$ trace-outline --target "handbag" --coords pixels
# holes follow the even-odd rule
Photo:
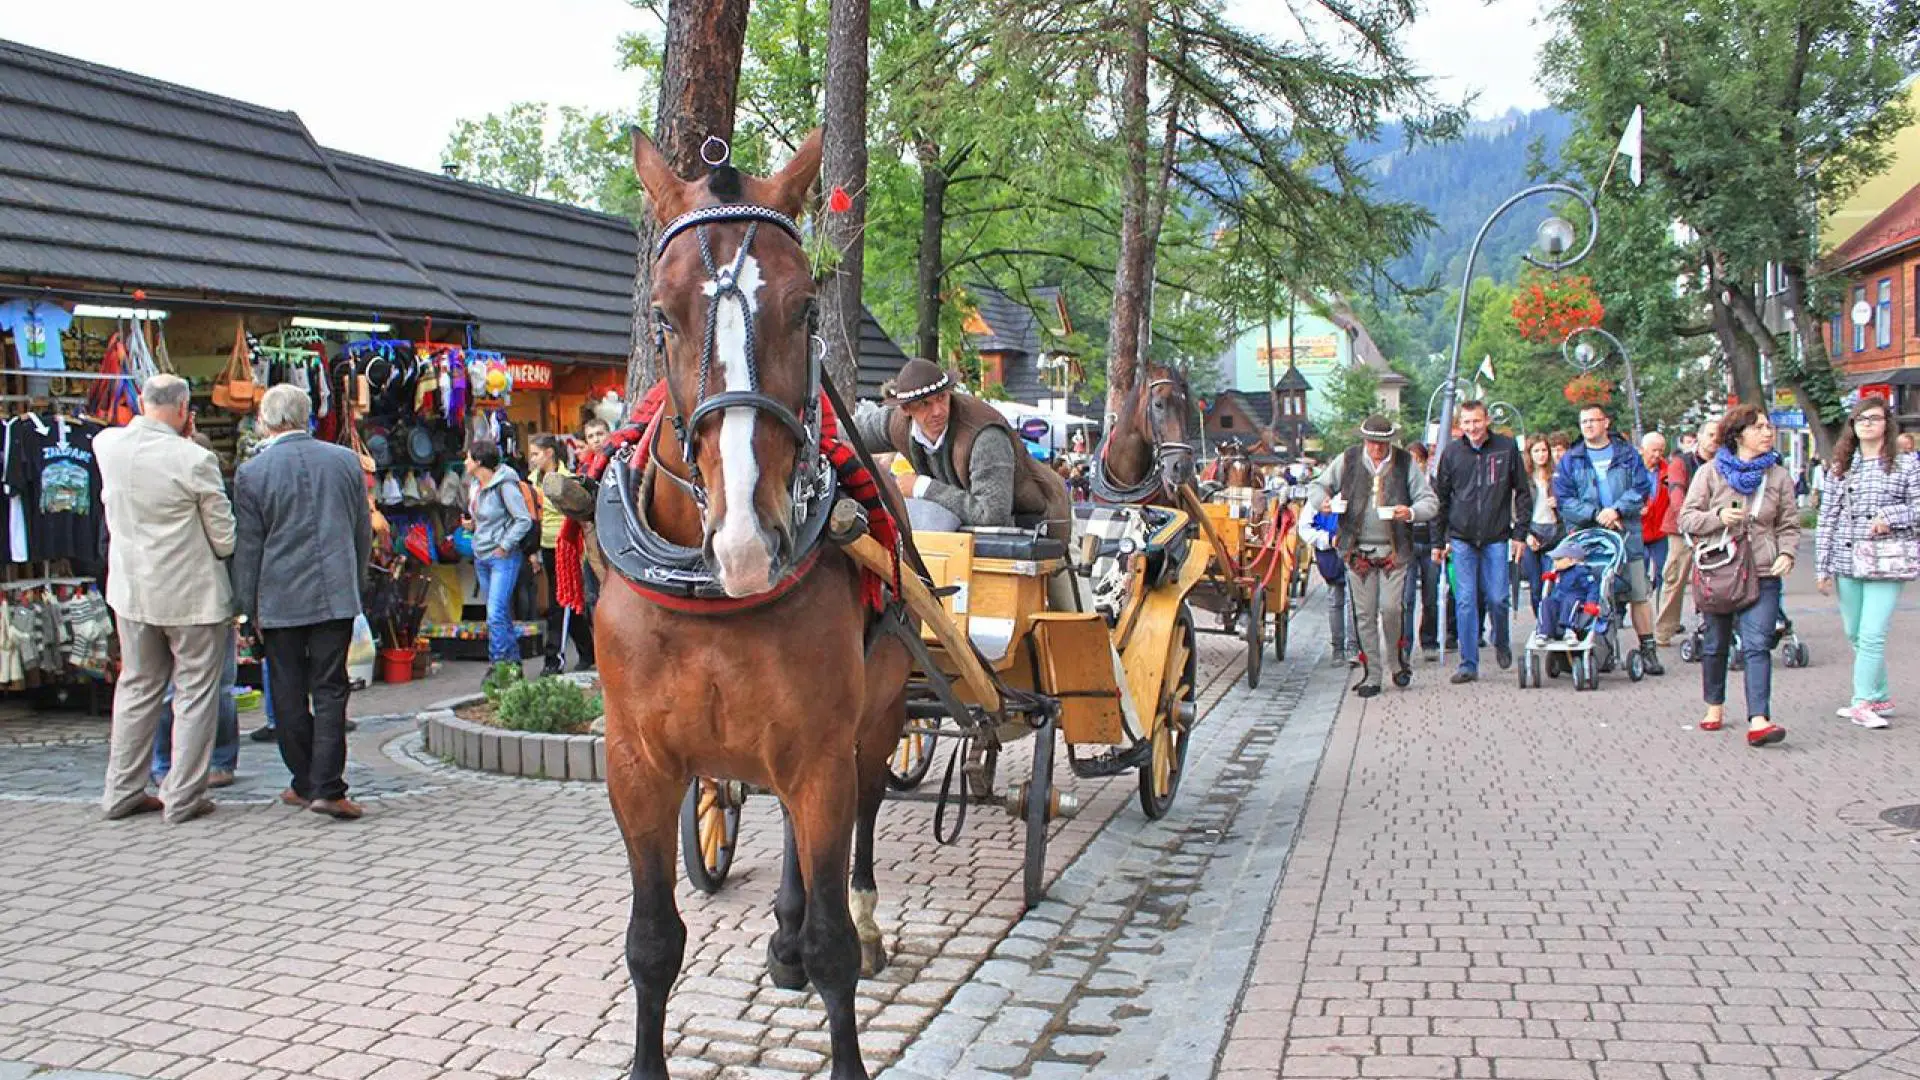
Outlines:
[[[244,413],[252,411],[257,402],[259,388],[254,378],[250,349],[247,342],[244,321],[236,321],[235,342],[226,367],[216,379],[212,396],[216,407]]]
[[[1757,602],[1760,594],[1760,580],[1748,535],[1753,520],[1765,498],[1764,483],[1760,490],[1760,501],[1755,504],[1736,535],[1731,527],[1722,530],[1718,536],[1697,546],[1691,578],[1692,589],[1697,610],[1704,614],[1729,615],[1743,610]]]

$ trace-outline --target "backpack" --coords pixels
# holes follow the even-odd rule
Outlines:
[[[531,526],[521,539],[520,549],[523,554],[538,557],[542,547],[542,531],[543,501],[537,488],[525,478],[520,478],[517,483],[531,518]]]

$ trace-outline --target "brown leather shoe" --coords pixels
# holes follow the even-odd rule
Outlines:
[[[208,788],[222,788],[232,786],[235,782],[235,775],[232,771],[222,770],[210,770],[208,781]]]
[[[120,820],[139,815],[158,812],[164,809],[164,805],[160,799],[151,795],[143,794],[136,799],[126,800],[105,814],[105,819],[111,821]]]
[[[206,816],[214,812],[217,805],[210,799],[203,797],[196,802],[180,812],[167,814],[165,818],[167,824],[172,825],[186,823]]]
[[[362,817],[364,812],[360,806],[349,798],[344,797],[337,799],[315,799],[306,806],[310,811],[326,815],[339,820],[356,820]]]
[[[282,791],[278,797],[281,802],[286,805],[305,809],[311,801],[297,794],[291,787]]]

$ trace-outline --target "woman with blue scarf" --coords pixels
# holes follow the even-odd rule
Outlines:
[[[1775,431],[1766,412],[1753,405],[1739,405],[1721,421],[1716,457],[1698,469],[1685,498],[1679,521],[1681,532],[1696,546],[1727,534],[1750,550],[1760,581],[1757,599],[1745,609],[1729,614],[1707,614],[1702,666],[1706,715],[1699,726],[1704,731],[1719,731],[1723,726],[1730,639],[1736,619],[1745,663],[1744,684],[1748,719],[1747,744],[1754,748],[1783,742],[1787,731],[1771,717],[1771,651],[1780,610],[1784,580],[1793,568],[1801,529],[1792,477],[1774,449]]]

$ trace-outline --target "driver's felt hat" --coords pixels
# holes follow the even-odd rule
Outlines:
[[[1384,442],[1392,441],[1398,434],[1397,427],[1393,421],[1383,415],[1375,414],[1366,418],[1359,427],[1359,434],[1362,440]]]
[[[932,360],[920,358],[909,361],[894,380],[893,389],[887,400],[892,405],[923,399],[944,391],[952,389],[954,384],[951,375]]]

